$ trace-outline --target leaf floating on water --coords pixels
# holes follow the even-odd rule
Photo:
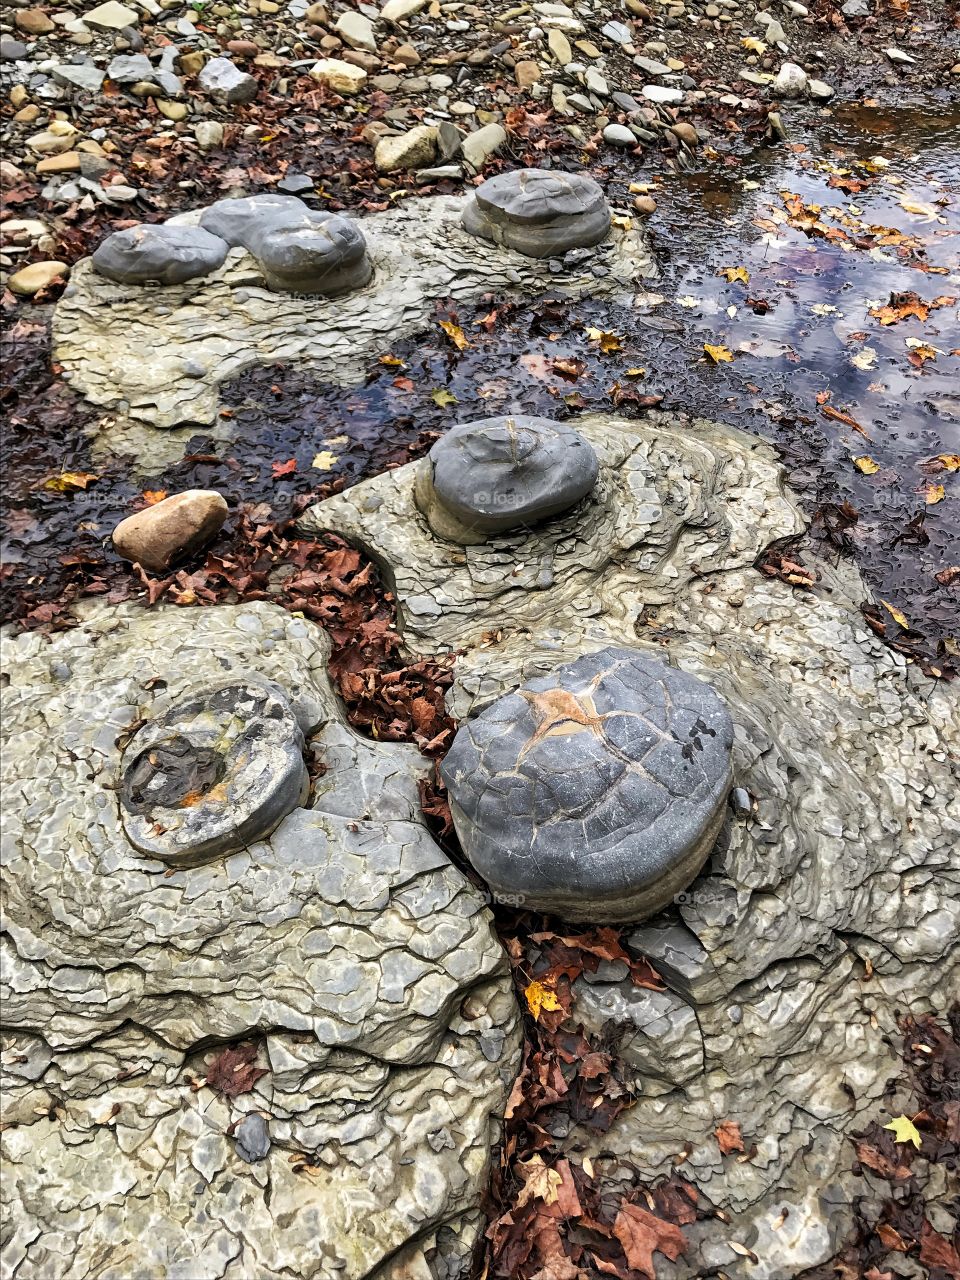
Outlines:
[[[943,500],[945,496],[945,487],[941,484],[930,484],[928,483],[923,491],[926,505],[933,505]]]
[[[142,495],[146,505],[151,506],[163,501],[168,495],[166,490],[160,490],[152,491],[150,490],[144,491]]]
[[[330,471],[335,465],[338,460],[337,455],[328,450],[322,450],[315,455],[311,464],[312,468],[323,471]]]
[[[524,990],[524,995],[529,1009],[535,1020],[539,1019],[541,1011],[555,1011],[560,1010],[562,1006],[555,992],[536,981],[532,981]]]
[[[98,479],[97,474],[81,472],[62,472],[45,480],[40,487],[49,491],[65,493],[86,490],[90,484]]]
[[[881,598],[880,603],[894,619],[900,627],[906,630],[910,630],[910,625],[905,613]],[[895,1125],[891,1124],[884,1127],[893,1129]],[[903,1141],[907,1139],[898,1138],[897,1141]],[[899,1119],[906,1119],[903,1116]],[[919,1141],[916,1145],[919,1145]]]
[[[911,1120],[906,1115],[900,1115],[882,1127],[894,1133],[894,1140],[899,1143],[911,1142],[918,1150],[922,1144],[921,1135]],[[906,624],[900,621],[901,617],[885,602],[881,602],[890,611],[901,626]]]
[[[858,368],[865,371],[869,370],[875,367],[878,353],[876,349],[869,347],[865,347],[859,352],[851,357],[851,363]]]
[[[940,220],[940,215],[935,207],[930,203],[926,203],[914,200],[910,197],[904,197],[899,202],[902,208],[907,212],[913,215],[923,217],[925,221],[936,221]]]
[[[586,334],[589,339],[598,344],[602,353],[611,354],[621,349],[621,341],[619,336],[615,333],[594,328],[586,328]]]
[[[724,362],[732,362],[734,358],[733,353],[725,347],[708,344],[704,344],[704,350],[707,355],[714,364],[718,364]]]
[[[854,464],[861,473],[868,475],[874,474],[880,470],[879,464],[872,459],[869,455],[862,455],[852,459]]]
[[[725,278],[729,283],[740,282],[748,285],[750,278],[750,272],[744,267],[739,266],[735,267],[723,267],[716,273],[720,276]]]
[[[443,320],[439,322],[441,328],[458,350],[465,350],[470,344],[461,327],[452,321]]]
[[[960,469],[960,454],[941,454],[937,456],[938,460],[947,471],[954,472]]]
[[[390,368],[405,368],[406,366],[403,360],[391,354],[387,354],[379,357],[379,363]]]
[[[443,388],[436,388],[431,393],[431,398],[438,407],[444,408],[454,404],[458,403],[456,395]]]
[[[868,313],[886,327],[912,317],[924,321],[928,319],[930,311],[953,305],[957,300],[952,296],[942,295],[928,302],[920,298],[915,292],[892,293],[888,305],[871,307]]]

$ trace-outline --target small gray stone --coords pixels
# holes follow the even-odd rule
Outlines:
[[[817,79],[809,79],[807,85],[807,91],[812,98],[822,101],[827,101],[835,95],[834,89],[824,81]]]
[[[749,792],[744,787],[737,787],[732,790],[730,797],[731,806],[738,817],[746,817],[750,815],[752,811],[752,800]]]
[[[663,63],[646,57],[642,55],[635,55],[633,61],[638,67],[649,75],[660,76],[672,74],[670,67]]]
[[[269,1154],[271,1143],[267,1123],[259,1113],[253,1112],[245,1116],[234,1131],[237,1153],[246,1163],[254,1163],[263,1159]]]
[[[562,919],[607,922],[640,920],[663,908],[694,879],[710,852],[723,823],[731,777],[732,719],[723,701],[706,682],[632,649],[609,647],[524,684],[461,726],[441,767],[456,829],[467,858],[497,894],[509,894],[527,908],[557,913]]]
[[[107,72],[108,78],[120,84],[136,83],[142,81],[150,81],[154,75],[154,68],[150,60],[145,54],[123,54],[115,56],[108,65]]]
[[[27,57],[28,53],[28,49],[27,45],[20,41],[13,39],[7,39],[0,40],[0,59],[7,61],[12,61],[21,60]]]
[[[499,150],[506,140],[506,131],[500,124],[492,123],[470,134],[462,140],[461,147],[464,159],[473,171],[479,172],[489,157]]]
[[[288,172],[277,185],[277,189],[285,194],[298,195],[313,191],[315,182],[307,174]]]
[[[871,12],[870,6],[866,0],[845,0],[845,2],[841,7],[841,12],[845,17],[852,18],[862,18],[869,17]]]
[[[610,228],[611,214],[600,186],[587,176],[536,169],[522,169],[494,176],[477,188],[465,207],[462,220],[464,228],[472,234],[503,245],[527,256],[537,258],[560,256],[571,248],[595,245],[605,238]]]
[[[141,851],[177,865],[199,865],[266,837],[288,813],[306,800],[309,782],[303,755],[303,735],[292,710],[278,688],[260,680],[230,683],[183,697],[141,728],[126,746],[121,759],[119,790],[123,826],[132,844]]]
[[[638,140],[628,127],[613,123],[606,126],[603,130],[602,136],[607,143],[621,148],[634,149],[638,144]]]
[[[93,264],[98,273],[118,283],[137,284],[153,281],[168,285],[180,284],[196,277],[206,275],[221,266],[226,256],[228,245],[223,239],[201,228],[171,224],[146,224],[112,233],[95,251],[92,258]]]
[[[540,418],[520,416],[486,419],[455,426],[434,444],[418,472],[416,499],[437,535],[468,545],[509,529],[533,525],[572,507],[593,489],[599,471],[596,455],[589,443],[570,426]]]
[[[194,126],[194,134],[201,151],[212,150],[222,145],[224,133],[222,124],[214,121],[199,121]]]
[[[618,45],[623,45],[630,44],[633,39],[633,34],[628,26],[620,22],[610,21],[601,28],[601,34]]]
[[[105,77],[104,72],[91,63],[78,64],[80,65],[62,64],[54,68],[52,74],[55,81],[64,86],[78,89],[85,92],[98,93]]]
[[[214,100],[231,105],[242,104],[250,101],[255,97],[258,90],[258,82],[253,76],[243,72],[225,57],[216,57],[207,62],[199,74],[198,81],[201,88]]]

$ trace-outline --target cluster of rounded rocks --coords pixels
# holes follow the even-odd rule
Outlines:
[[[312,208],[295,196],[272,194],[221,200],[201,212],[197,226],[178,222],[138,225],[110,234],[93,253],[92,260],[97,273],[117,283],[177,285],[208,275],[223,265],[230,248],[243,248],[257,260],[269,289],[334,297],[362,288],[372,277],[373,267],[364,233],[352,218]],[[465,205],[461,224],[468,233],[533,258],[561,257],[570,250],[595,246],[608,235],[612,215],[600,187],[586,176],[526,168],[491,178],[480,186]]]

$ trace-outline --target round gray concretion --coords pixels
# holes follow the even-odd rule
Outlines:
[[[662,909],[694,879],[709,854],[722,826],[731,779],[732,720],[722,699],[705,682],[634,650],[611,647],[588,655],[524,685],[461,726],[441,767],[457,832],[468,859],[495,893],[526,907],[555,913],[565,919],[607,922],[638,921]]]
[[[201,215],[200,226],[226,239],[230,245],[243,247],[257,259],[270,289],[281,292],[299,292],[334,297],[364,287],[374,272],[367,251],[365,238],[357,223],[347,217],[311,209],[295,196],[263,195],[216,202]]]
[[[611,212],[601,189],[593,179],[581,174],[568,174],[536,169],[523,169],[494,176],[481,184],[469,198],[462,217],[462,225],[470,233],[534,258],[561,256],[570,249],[597,245],[607,236],[611,223]]]
[[[309,780],[303,758],[303,736],[293,712],[278,690],[257,681],[244,681],[186,695],[138,731],[125,748],[121,762],[119,791],[122,821],[130,842],[140,851],[178,865],[194,865],[237,850],[271,833],[285,816],[306,800]]]
[[[199,227],[164,224],[146,224],[115,232],[106,238],[92,255],[93,265],[99,274],[118,283],[137,284],[155,281],[168,285],[179,284],[210,273],[222,265],[229,247],[225,240]]]
[[[594,488],[599,472],[597,456],[588,441],[570,426],[542,418],[519,415],[490,418],[455,426],[434,444],[419,470],[415,492],[416,501],[437,535],[466,544],[483,541],[489,536],[519,527],[529,527],[572,507]]]

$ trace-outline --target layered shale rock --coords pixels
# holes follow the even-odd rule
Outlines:
[[[664,974],[666,993],[624,988],[617,972],[579,989],[573,1017],[623,1047],[641,1097],[601,1139],[576,1128],[568,1141],[593,1155],[620,1154],[646,1177],[672,1172],[678,1151],[689,1152],[682,1169],[727,1215],[686,1227],[691,1249],[671,1274],[686,1277],[736,1265],[746,1246],[759,1256],[750,1274],[780,1280],[833,1255],[849,1228],[849,1204],[871,1187],[853,1167],[847,1135],[873,1119],[894,1065],[898,1015],[947,1009],[960,984],[960,783],[960,701],[950,687],[929,682],[866,628],[860,610],[868,595],[854,568],[813,562],[818,585],[804,592],[756,571],[755,561],[769,543],[801,533],[804,523],[770,448],[735,428],[656,412],[640,423],[601,415],[575,420],[599,459],[599,476],[588,501],[537,526],[506,531],[465,547],[437,537],[415,502],[417,464],[395,470],[317,505],[303,522],[373,548],[395,592],[405,641],[417,654],[457,653],[449,705],[458,717],[475,716],[530,681],[609,645],[637,650],[711,685],[733,718],[733,796],[704,872],[669,907],[630,935],[630,945]],[[752,1158],[725,1162],[712,1132],[722,1120],[739,1120]]]
[[[48,639],[31,633],[7,638],[3,765],[6,806],[3,1100],[7,1273],[19,1280],[50,1280],[94,1272],[105,1280],[156,1275],[222,1280],[463,1275],[483,1220],[478,1208],[501,1111],[518,1063],[517,1014],[507,967],[482,899],[433,842],[422,823],[416,786],[427,766],[412,746],[367,743],[344,724],[326,675],[327,643],[319,629],[267,603],[202,610],[93,607],[80,627]],[[202,1084],[215,1054],[239,1040],[254,1047],[260,1078],[238,1095]],[[253,826],[241,821],[244,803],[262,801]],[[308,799],[300,800],[307,768],[314,779]],[[291,787],[280,788],[279,758]]]
[[[463,212],[463,226],[469,233],[533,258],[561,257],[569,250],[597,245],[608,235],[611,225],[611,212],[600,186],[586,175],[534,169],[521,169],[499,174],[483,182],[469,198]]]

